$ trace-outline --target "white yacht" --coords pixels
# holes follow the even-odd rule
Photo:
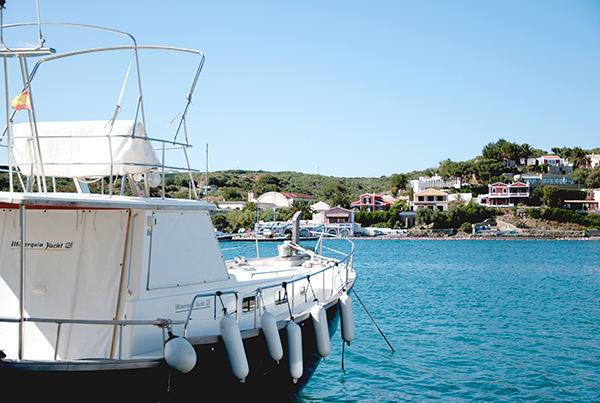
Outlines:
[[[354,246],[348,240],[320,238],[312,249],[300,245],[297,233],[279,246],[277,256],[244,258],[225,261],[210,218],[215,206],[200,200],[192,185],[192,199],[166,198],[165,171],[184,168],[194,185],[193,169],[189,167],[187,122],[194,90],[205,59],[200,51],[171,47],[138,45],[133,36],[124,32],[75,24],[39,23],[5,24],[0,28],[7,104],[6,126],[0,141],[7,163],[2,176],[7,189],[0,193],[0,376],[4,394],[8,389],[21,390],[28,399],[36,395],[82,401],[91,396],[109,401],[180,401],[182,397],[292,399],[306,384],[322,358],[331,353],[330,339],[341,320],[343,339],[349,344],[354,338],[352,302],[348,294],[356,279],[352,265]],[[37,101],[45,98],[43,80],[52,80],[52,76],[40,74],[49,64],[74,60],[78,66],[93,54],[92,63],[112,52],[126,53],[131,61],[117,81],[131,80],[139,93],[128,119],[121,119],[126,110],[120,99],[114,114],[96,116],[94,120],[38,121]],[[197,66],[172,137],[165,139],[149,130],[153,116],[145,111],[139,60],[145,52],[189,55]],[[42,27],[52,42],[52,31],[60,29],[97,30],[122,37],[129,43],[59,53],[60,47],[46,47],[41,35]],[[8,43],[7,33],[25,27],[39,27],[40,44],[32,48],[18,48]],[[166,154],[182,152],[183,167],[166,164]],[[62,190],[66,178],[75,185],[72,192]],[[79,39],[76,32],[67,38]],[[160,80],[169,80],[168,72]]]

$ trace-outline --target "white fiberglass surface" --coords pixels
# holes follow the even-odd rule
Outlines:
[[[26,210],[25,267],[25,316],[35,318],[112,320],[115,314],[128,217],[128,210],[35,210]],[[0,317],[19,318],[20,274],[20,248],[19,211],[15,209],[0,210],[0,222],[2,230],[0,237]],[[96,325],[62,325],[59,338],[58,357],[64,359],[107,357],[110,353],[113,327]],[[24,340],[24,359],[53,359],[57,337],[57,324],[26,322]],[[18,325],[0,323],[0,348],[11,358],[16,358],[18,345]]]

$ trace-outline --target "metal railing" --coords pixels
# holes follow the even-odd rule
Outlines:
[[[280,288],[286,292],[286,301],[281,301],[280,305],[287,304],[291,317],[295,316],[297,304],[296,284],[305,280],[312,288],[310,281],[322,275],[321,289],[322,295],[322,300],[325,301],[334,294],[345,289],[349,281],[349,276],[353,265],[354,243],[346,239],[326,234],[322,234],[317,244],[321,249],[325,249],[344,256],[342,259],[334,260],[315,253],[296,244],[289,243],[296,251],[304,253],[312,258],[320,259],[322,263],[331,262],[321,269],[307,274],[303,273],[296,276],[291,275],[288,280],[256,288],[254,292],[254,329],[258,329],[258,322],[260,306],[259,301],[263,299],[263,308],[267,305],[262,297],[264,290]],[[228,294],[235,296],[235,306],[236,322],[239,318],[240,306],[239,292],[233,291],[225,292],[218,291],[209,293],[198,294],[193,297],[184,326],[183,336],[187,337],[188,328],[196,302],[197,298],[213,297],[215,302],[214,307],[213,320],[217,319],[216,299]],[[343,240],[351,244],[351,251],[347,253],[323,246],[323,237],[330,237]],[[328,289],[326,275],[331,272],[331,287]],[[281,270],[250,274],[251,279],[256,274],[272,274]],[[336,288],[336,276],[340,276],[343,271],[345,277],[338,280]],[[225,303],[221,300],[225,314]],[[275,300],[272,305],[278,305]],[[287,292],[291,288],[291,292]]]
[[[122,330],[124,326],[156,326],[162,329],[163,333],[163,349],[165,338],[164,329],[174,325],[184,324],[185,322],[181,320],[175,321],[175,320],[159,318],[155,320],[98,320],[76,319],[41,318],[25,317],[21,319],[17,318],[0,318],[0,323],[22,323],[26,322],[41,323],[51,323],[57,325],[56,341],[54,347],[54,361],[58,360],[58,355],[61,329],[63,324],[88,325],[119,326],[119,352],[118,359],[122,359],[121,349],[122,345]],[[113,357],[115,340],[113,335],[113,344],[111,348],[110,358]]]
[[[165,169],[186,170],[189,174],[195,199],[199,199],[192,173],[199,171],[191,169],[186,149],[192,146],[188,142],[186,128],[186,119],[202,68],[205,58],[202,52],[190,49],[162,46],[150,46],[138,45],[136,40],[131,34],[121,31],[100,27],[81,24],[59,23],[22,23],[2,25],[0,8],[0,40],[4,29],[33,25],[42,26],[59,26],[80,28],[103,31],[127,37],[131,41],[131,45],[113,46],[80,50],[58,54],[54,54],[54,49],[48,48],[48,52],[41,48],[21,49],[10,49],[2,42],[3,47],[0,52],[5,55],[5,70],[6,70],[6,56],[14,56],[20,58],[23,82],[22,92],[29,91],[31,102],[29,118],[32,129],[32,138],[36,139],[35,152],[37,162],[26,164],[31,166],[30,178],[37,177],[38,192],[47,192],[46,177],[43,167],[50,164],[43,162],[39,141],[43,137],[38,135],[37,124],[31,91],[31,85],[40,66],[47,62],[64,58],[100,52],[129,50],[133,52],[132,62],[137,73],[138,95],[134,121],[137,122],[139,116],[145,131],[146,125],[138,54],[140,50],[157,50],[191,54],[199,56],[199,61],[190,87],[186,96],[186,101],[181,113],[177,115],[179,119],[172,140],[149,139],[144,131],[143,139],[163,143],[157,150],[162,153],[161,166],[148,166],[141,164],[130,164],[112,161],[112,154],[110,163],[111,175],[104,175],[109,177],[109,195],[113,194],[113,178],[112,169],[114,165],[130,165],[147,167],[148,171],[152,168],[160,170],[162,174],[162,198],[165,198]],[[12,149],[12,143],[13,139],[11,127],[16,115],[16,110],[9,116],[9,105],[7,105],[7,123],[0,138],[0,143],[3,138],[7,139],[8,155],[10,190],[13,191],[13,168],[17,168],[18,163],[15,159]],[[187,167],[167,166],[165,162],[165,151],[174,148],[182,150],[184,155]],[[39,54],[48,55],[37,62],[30,72],[27,67],[26,57]],[[20,169],[15,169],[22,188],[30,191],[35,179],[23,184]],[[113,122],[121,109],[119,100],[114,115],[108,122]],[[182,130],[185,135],[185,142],[177,142],[177,137]],[[146,197],[150,195],[149,184],[144,180]],[[122,194],[125,180],[124,176],[120,186]],[[8,77],[5,71],[6,87],[8,92]],[[34,165],[38,172],[34,176],[33,171]],[[110,148],[110,136],[103,136],[108,138]],[[137,186],[132,183],[132,189]]]

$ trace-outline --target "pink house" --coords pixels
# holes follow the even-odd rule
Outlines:
[[[380,211],[386,211],[391,207],[392,203],[385,201],[382,196],[377,195],[373,193],[368,193],[360,196],[360,200],[355,202],[351,203],[351,208],[357,211],[361,211],[362,210],[371,212]]]
[[[530,188],[529,183],[523,183],[519,182],[510,184],[506,184],[501,182],[487,185],[489,189],[488,198],[488,205],[493,206],[506,206],[515,205],[521,203],[526,204],[530,194]]]
[[[354,223],[354,212],[348,210],[341,207],[336,207],[331,209],[324,212],[324,222],[328,224],[347,223]]]

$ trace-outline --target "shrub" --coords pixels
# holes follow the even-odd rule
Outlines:
[[[519,221],[516,222],[515,225],[517,228],[524,229],[528,228],[528,226],[524,222],[519,220]]]

